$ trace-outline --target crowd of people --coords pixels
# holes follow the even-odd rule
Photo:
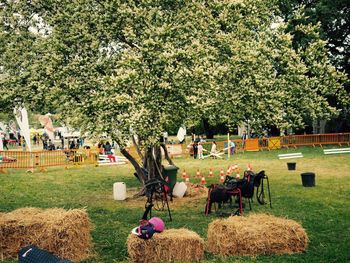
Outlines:
[[[58,134],[59,140],[52,141],[46,133],[41,134],[37,133],[32,136],[32,140],[33,146],[37,146],[42,145],[42,149],[50,151],[54,150],[65,149],[74,150],[84,146],[84,139],[79,137],[71,138],[66,138],[60,134]],[[204,144],[207,144],[203,136],[198,136],[192,135],[192,142],[188,145],[188,149],[190,153],[194,159],[204,159],[207,153],[211,158],[216,158],[218,153],[220,152],[216,142],[212,140],[210,150],[204,148]],[[100,154],[110,155],[114,153],[114,149],[116,146],[115,142],[110,143],[109,141],[96,143],[96,146]],[[228,150],[231,156],[235,154],[236,150],[236,145],[233,140],[229,140],[227,147],[222,150]],[[22,146],[24,152],[26,149],[26,142],[23,136],[19,135],[19,139],[15,139],[15,145]],[[9,140],[5,139],[2,134],[3,146],[4,150],[9,150],[8,144]],[[247,138],[246,132],[242,136],[242,148],[245,148],[245,142]],[[168,145],[172,143],[172,141],[168,141]]]
[[[117,146],[117,144],[113,142],[111,143],[108,141],[104,142],[106,143],[101,142],[97,143],[97,147],[100,154],[111,155],[113,155],[115,152],[115,150],[114,150]]]
[[[24,137],[19,134],[18,133],[18,138],[11,139],[7,137],[4,136],[6,135],[1,135],[0,138],[2,140],[3,150],[9,150],[9,146],[11,147],[22,146],[24,152],[26,149],[26,143]]]
[[[56,141],[52,141],[46,133],[41,134],[37,133],[32,135],[31,142],[33,147],[37,147],[42,145],[42,150],[47,150],[49,151],[63,149],[68,149],[72,150],[74,149],[78,149],[84,145],[84,138],[66,138],[60,134],[59,139],[59,144],[56,139]],[[3,145],[3,150],[9,150],[9,145],[11,142],[12,148],[20,146],[25,151],[27,150],[27,146],[25,138],[19,134],[16,135],[18,136],[12,139],[7,138],[2,134],[0,140],[1,138]]]

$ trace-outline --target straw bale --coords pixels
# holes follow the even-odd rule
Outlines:
[[[22,247],[33,244],[52,253],[61,258],[68,259],[75,261],[81,261],[91,256],[92,245],[90,232],[91,226],[86,210],[80,209],[65,210],[60,208],[47,209],[29,208],[21,208],[8,213],[4,213],[0,214],[0,258],[7,258],[16,257],[18,252]]]
[[[147,240],[142,239],[133,234],[130,234],[127,239],[127,244],[128,252],[133,262],[143,263],[148,262],[171,262],[175,261],[186,262],[193,262],[201,260],[204,255],[204,240],[196,233],[184,228],[179,229],[172,229],[166,230],[161,233],[154,234],[152,238]]]
[[[241,217],[233,216],[226,219],[218,219],[209,224],[208,229],[208,234],[207,247],[208,251],[214,254],[224,256],[232,255],[241,256],[254,256],[264,254],[291,254],[305,251],[308,244],[308,238],[306,233],[302,226],[293,220],[286,219],[264,214],[253,214],[247,217]]]
[[[184,197],[206,197],[208,193],[208,189],[204,186],[196,184],[188,183],[186,183],[187,187],[187,189],[185,193]]]

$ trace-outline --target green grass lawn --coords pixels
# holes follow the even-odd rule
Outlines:
[[[309,247],[306,253],[292,255],[247,257],[233,257],[224,259],[206,254],[204,262],[350,262],[350,154],[324,156],[321,148],[303,147],[303,148],[264,152],[255,152],[239,154],[228,160],[215,159],[197,160],[182,158],[175,159],[175,163],[179,168],[178,179],[184,169],[194,178],[197,169],[208,175],[210,167],[215,173],[215,178],[206,178],[208,183],[219,183],[218,175],[221,168],[226,169],[229,164],[238,164],[243,171],[249,162],[255,171],[265,170],[270,179],[273,208],[259,205],[255,200],[252,212],[261,212],[289,218],[300,222],[306,230],[310,240]],[[45,173],[27,173],[23,170],[9,170],[7,174],[0,174],[0,212],[7,212],[18,208],[30,206],[44,208],[57,207],[68,208],[86,208],[94,227],[92,231],[93,240],[96,257],[84,262],[115,262],[128,261],[126,246],[126,239],[131,229],[136,226],[143,213],[145,203],[132,200],[124,201],[114,201],[112,195],[112,186],[114,182],[124,181],[128,188],[140,186],[134,177],[131,165],[107,167],[88,167],[74,168],[66,170],[62,168],[51,168]],[[169,204],[172,210],[173,221],[169,222],[166,212],[156,212],[156,215],[165,219],[167,228],[175,228],[186,227],[206,238],[208,224],[216,218],[214,215],[204,217],[205,198],[183,202],[175,201]],[[316,172],[316,187],[306,188],[302,186],[300,174],[305,171]],[[278,160],[277,154],[299,152],[304,153],[304,158],[292,160]],[[294,160],[297,164],[295,172],[287,170],[287,163]],[[246,208],[245,214],[252,213]],[[200,179],[191,180],[198,183]]]

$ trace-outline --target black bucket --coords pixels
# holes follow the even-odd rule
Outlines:
[[[315,185],[315,173],[309,172],[304,172],[306,173],[301,173],[302,183],[303,186],[306,187],[314,187]]]
[[[287,163],[288,169],[289,170],[295,170],[296,168],[296,163],[294,162],[289,162],[291,163]]]

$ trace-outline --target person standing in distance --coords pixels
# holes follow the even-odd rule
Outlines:
[[[246,145],[246,141],[248,137],[245,131],[244,130],[242,137],[242,149],[244,150]]]

